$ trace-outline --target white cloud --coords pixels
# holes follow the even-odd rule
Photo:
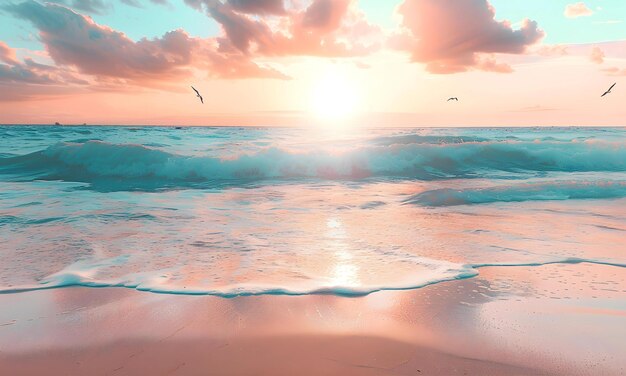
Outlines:
[[[586,16],[590,16],[595,12],[586,6],[584,2],[580,2],[566,5],[564,15],[569,18],[576,18]]]

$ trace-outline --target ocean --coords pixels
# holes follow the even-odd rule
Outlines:
[[[483,128],[365,129],[337,132],[290,128],[73,126],[15,126],[0,127],[0,294],[75,286],[128,288],[158,293],[212,295],[227,297],[264,294],[361,296],[383,290],[413,289],[452,280],[476,277],[484,268],[588,263],[626,267],[626,128]],[[619,281],[604,280],[602,286],[620,291]]]

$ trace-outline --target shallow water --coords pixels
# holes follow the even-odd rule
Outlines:
[[[121,286],[163,293],[220,295],[332,293],[342,295],[361,295],[380,290],[417,288],[442,281],[475,277],[485,265],[599,264],[626,267],[626,128],[474,128],[365,130],[333,134],[301,129],[244,128],[85,127],[2,126],[0,132],[0,291],[5,293],[69,286]]]

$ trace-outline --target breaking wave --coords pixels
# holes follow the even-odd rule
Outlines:
[[[119,189],[139,188],[145,185],[153,188],[199,184],[228,184],[242,181],[249,182],[276,179],[313,178],[326,180],[341,179],[387,178],[429,180],[457,178],[485,177],[491,173],[550,172],[626,171],[626,144],[600,141],[574,142],[464,142],[441,144],[397,144],[363,147],[340,153],[332,153],[320,150],[301,152],[272,148],[264,149],[252,154],[243,154],[231,159],[206,156],[186,156],[135,144],[114,144],[100,141],[59,143],[40,151],[25,155],[0,158],[0,173],[11,175],[13,180],[57,180],[98,184],[105,183]]]
[[[482,204],[498,202],[511,202],[557,200],[586,199],[605,199],[626,197],[626,181],[583,181],[581,182],[554,182],[535,184],[521,184],[513,186],[483,188],[479,189],[441,189],[422,192],[407,199],[404,203],[436,207],[475,204]]]

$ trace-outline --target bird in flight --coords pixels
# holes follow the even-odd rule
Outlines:
[[[456,97],[451,97],[446,101],[449,101],[453,100],[458,102],[458,98]]]
[[[202,105],[204,102],[203,103],[203,98],[200,94],[197,89],[195,89],[192,85],[191,87],[195,92],[198,98],[200,98]]]
[[[601,95],[601,97],[603,97],[608,94],[611,93],[612,88],[617,84],[615,82],[608,90]]]

